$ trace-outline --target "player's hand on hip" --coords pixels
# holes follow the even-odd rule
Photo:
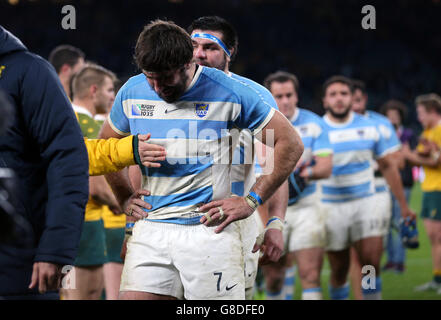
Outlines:
[[[162,146],[146,142],[150,139],[151,135],[150,133],[145,135],[138,135],[138,152],[141,163],[146,167],[150,168],[157,168],[161,167],[160,161],[165,161],[166,156],[166,152],[164,147]]]
[[[149,190],[144,190],[140,189],[133,193],[127,201],[125,202],[124,207],[124,211],[126,215],[132,217],[135,221],[141,219],[148,217],[148,213],[143,210],[144,209],[151,209],[152,207],[150,204],[141,199],[143,195],[144,196],[149,196],[150,194]]]
[[[207,226],[211,226],[220,225],[215,229],[215,233],[219,233],[232,222],[237,220],[244,219],[250,216],[254,211],[248,204],[243,197],[233,197],[222,200],[213,201],[200,207],[199,206],[199,211],[204,213],[204,216],[201,217],[200,222]]]
[[[48,291],[52,291],[60,289],[62,276],[61,271],[61,266],[52,263],[42,262],[35,262],[33,265],[33,270],[30,284],[28,289],[34,289],[38,283],[38,288],[39,292],[43,294]]]
[[[259,259],[259,265],[263,265],[272,262],[277,262],[280,258],[283,252],[283,234],[281,230],[275,229],[268,229],[264,234],[263,242],[257,239],[252,252],[254,253],[260,249],[263,254]]]

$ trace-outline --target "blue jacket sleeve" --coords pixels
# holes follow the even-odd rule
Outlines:
[[[30,137],[39,148],[41,160],[45,164],[47,184],[47,198],[44,229],[38,245],[34,261],[41,261],[62,264],[72,264],[76,256],[83,223],[85,207],[88,199],[88,155],[81,132],[72,108],[54,70],[47,61],[39,57],[35,57],[26,70],[22,79],[21,92],[23,118],[29,131]]]

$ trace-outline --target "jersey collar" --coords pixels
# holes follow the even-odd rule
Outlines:
[[[297,105],[294,113],[290,120],[290,122],[294,122],[298,119],[299,113],[299,107],[298,109]]]
[[[200,75],[204,67],[196,64],[197,69],[195,74],[189,86],[185,91],[186,92],[188,92],[195,84],[199,78]]]
[[[354,112],[352,111],[350,111],[350,114],[348,120],[343,123],[338,123],[334,122],[329,118],[327,114],[323,117],[326,123],[332,127],[336,127],[336,128],[340,127],[344,127],[351,123],[353,120],[354,116]]]
[[[93,118],[93,116],[90,112],[90,111],[85,108],[84,107],[73,104],[72,105],[72,106],[75,112],[82,114],[84,114],[90,117],[91,118]]]

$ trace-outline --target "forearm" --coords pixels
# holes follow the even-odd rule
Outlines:
[[[119,207],[118,201],[117,201],[115,196],[108,185],[107,184],[104,178],[103,179],[103,183],[98,186],[96,186],[91,194],[91,198],[96,202],[103,205],[106,205],[112,208]]]
[[[440,164],[435,159],[429,156],[428,157],[424,157],[415,152],[412,152],[406,156],[407,161],[409,161],[412,165],[417,166],[421,166],[436,167]]]
[[[384,178],[385,178],[393,195],[394,195],[402,209],[408,207],[404,191],[401,177],[398,170],[398,167],[394,165],[389,165],[380,169]]]
[[[134,164],[133,145],[134,136],[130,136],[122,139],[113,138],[105,139],[94,139],[92,140],[84,139],[87,147],[89,160],[89,175],[100,175],[121,170],[123,168]]]
[[[107,174],[104,176],[111,189],[122,209],[124,210],[124,204],[130,197],[134,192],[129,180],[128,169],[124,168],[123,170],[116,172]],[[116,138],[120,139],[124,138],[112,130],[109,124],[107,120],[106,120],[102,127],[99,138]]]
[[[328,178],[332,173],[332,155],[327,155],[329,156],[321,157],[316,157],[316,164],[313,166],[309,168],[311,169],[306,168],[306,170],[310,170],[308,177],[307,175],[308,180],[315,180]]]
[[[288,186],[288,182],[286,180],[268,200],[267,202],[268,206],[268,218],[272,216],[276,216],[284,220],[289,196]]]
[[[110,186],[121,208],[124,208],[124,204],[130,197],[134,192],[130,182],[127,168],[126,168],[118,172],[112,173],[105,175],[105,179]]]

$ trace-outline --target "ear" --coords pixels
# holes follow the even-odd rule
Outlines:
[[[60,72],[58,73],[63,74],[70,72],[72,68],[67,64],[63,64],[60,69]]]
[[[93,96],[97,93],[98,89],[97,85],[93,84],[95,85],[91,85],[89,89],[89,93]]]

